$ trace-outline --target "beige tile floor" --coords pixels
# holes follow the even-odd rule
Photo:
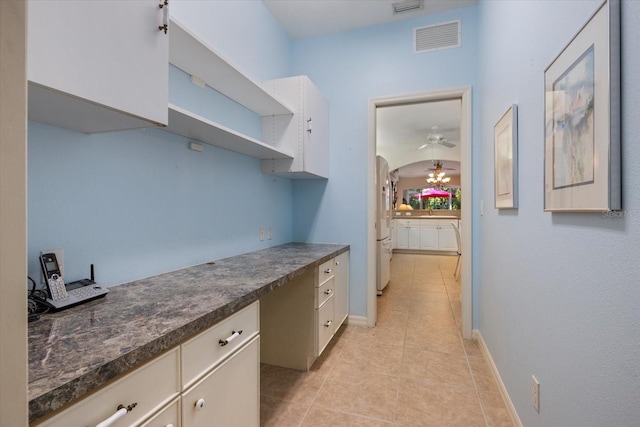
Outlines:
[[[416,426],[493,426],[512,426],[499,391],[476,343],[461,338],[460,283],[452,276],[457,257],[436,255],[394,254],[391,269],[391,281],[378,301],[378,322],[375,328],[343,326],[308,373],[269,365],[261,366],[261,425],[278,427],[367,426],[405,427]]]

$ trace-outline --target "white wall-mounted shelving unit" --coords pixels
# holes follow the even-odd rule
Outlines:
[[[292,115],[294,110],[275,98],[262,88],[261,84],[257,83],[240,71],[204,41],[187,29],[183,24],[172,18],[170,22],[169,62],[189,75],[198,77],[212,88],[261,116],[284,115]],[[169,105],[169,121],[166,131],[232,151],[262,159],[293,159],[292,154],[269,145],[174,105]]]
[[[177,106],[169,104],[169,125],[163,130],[179,135],[232,151],[260,159],[293,159],[292,155],[260,141],[240,133],[195,114]]]

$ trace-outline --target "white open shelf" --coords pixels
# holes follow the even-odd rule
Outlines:
[[[209,86],[261,116],[293,114],[292,109],[273,97],[262,88],[260,84],[255,82],[232,65],[212,48],[176,20],[171,18],[169,33],[169,62],[190,75],[194,75],[202,79]]]
[[[168,126],[162,129],[168,132],[242,154],[261,159],[293,159],[292,155],[277,149],[258,140],[242,134],[205,118],[197,115],[174,105],[169,104],[169,113]]]

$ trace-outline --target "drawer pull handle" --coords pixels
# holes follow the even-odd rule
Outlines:
[[[239,331],[232,331],[232,335],[225,339],[224,340],[222,339],[219,340],[219,344],[220,346],[224,346],[228,344],[237,338],[243,331],[241,330]]]
[[[205,407],[205,400],[201,398],[195,404],[196,410],[200,411],[201,410]]]
[[[329,295],[333,292],[332,289],[327,289],[324,293],[327,295]]]
[[[117,407],[117,411],[112,415],[108,418],[97,425],[96,427],[108,427],[116,421],[121,418],[133,409],[138,404],[134,402],[126,407],[122,404]]]
[[[326,274],[329,274],[333,271],[332,268],[329,268],[324,271]]]
[[[332,320],[328,320],[324,325],[325,327],[329,327],[332,323]]]

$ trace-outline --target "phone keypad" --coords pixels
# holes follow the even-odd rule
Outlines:
[[[58,300],[63,299],[68,297],[67,291],[62,278],[56,274],[53,274],[48,280],[48,284],[49,290],[51,294],[51,298],[54,300]]]
[[[80,300],[87,299],[104,293],[102,287],[98,286],[84,286],[86,287],[74,289],[69,291],[69,295],[73,296]]]

